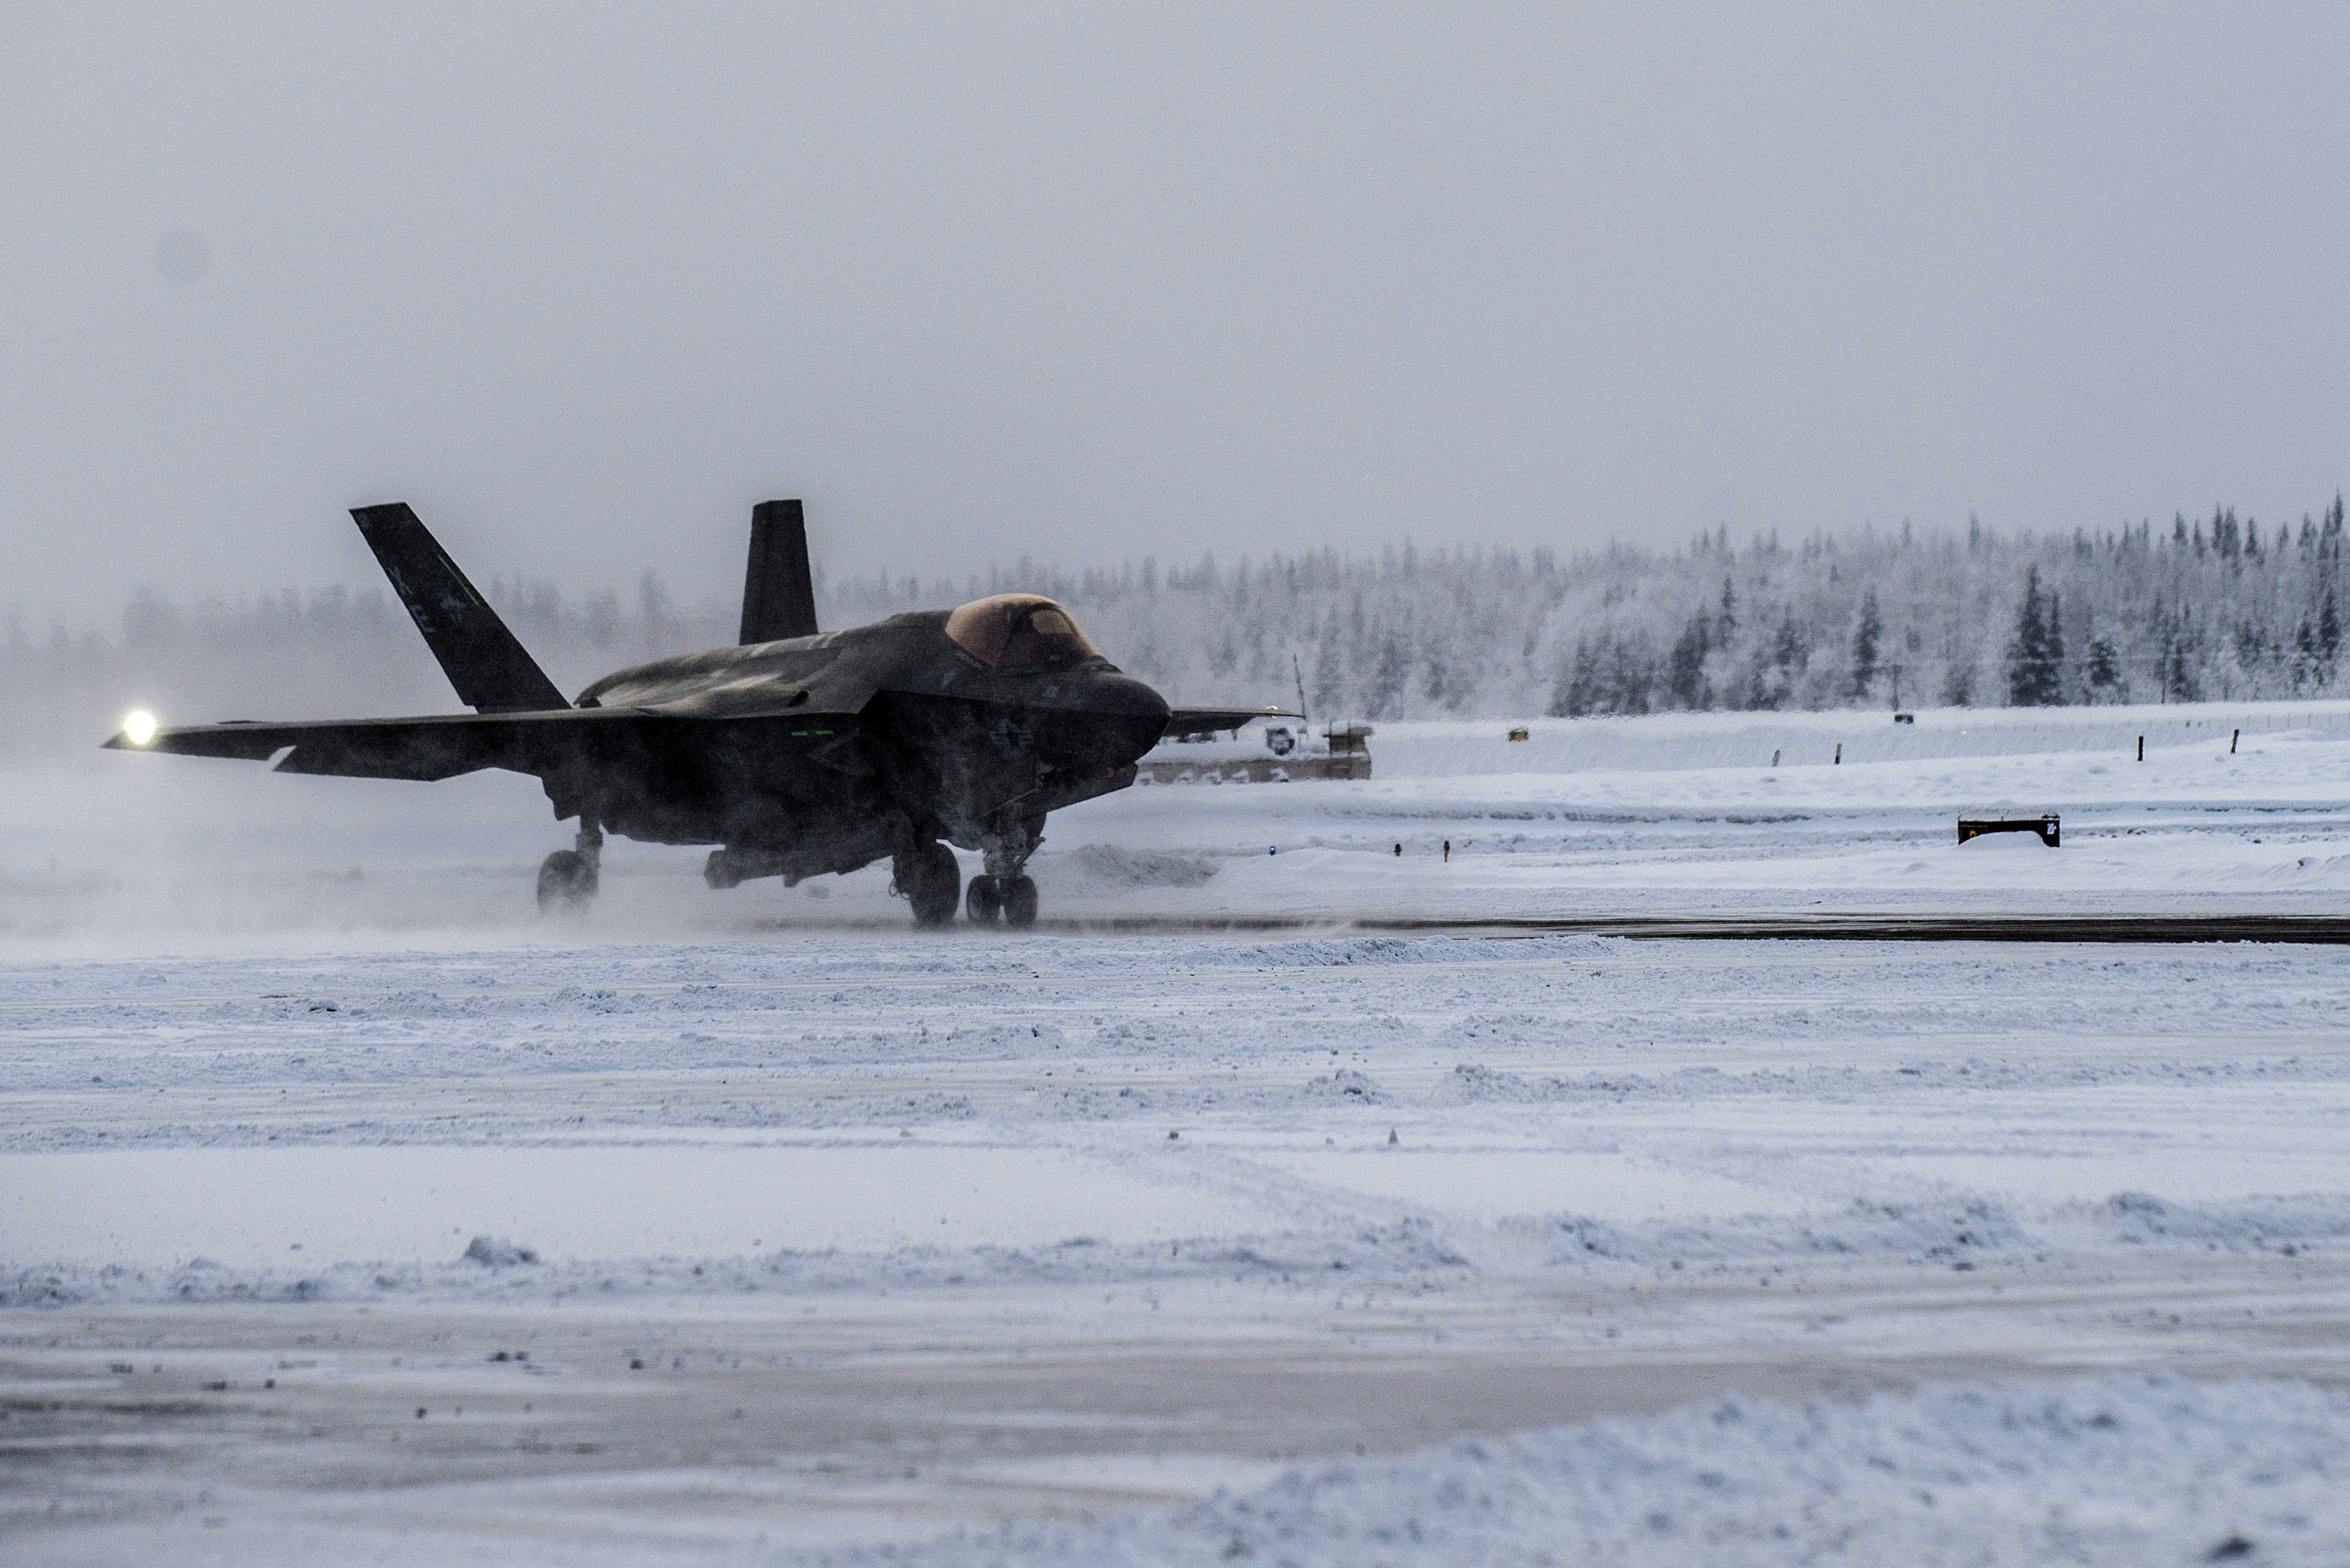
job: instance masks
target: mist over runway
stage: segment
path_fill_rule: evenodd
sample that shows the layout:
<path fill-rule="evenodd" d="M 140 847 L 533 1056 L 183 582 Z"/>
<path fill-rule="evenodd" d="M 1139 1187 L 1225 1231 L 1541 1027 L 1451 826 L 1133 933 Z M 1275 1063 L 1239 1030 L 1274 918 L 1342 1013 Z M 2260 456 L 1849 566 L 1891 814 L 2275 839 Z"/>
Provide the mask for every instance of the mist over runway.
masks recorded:
<path fill-rule="evenodd" d="M 2031 917 L 2152 919 L 2146 932 L 2318 939 L 2350 905 L 2350 860 L 2337 847 L 2350 798 L 2350 705 L 2303 703 L 2046 711 L 1928 711 L 1914 726 L 1854 712 L 1531 722 L 1530 741 L 1509 742 L 1505 722 L 1379 725 L 1369 782 L 1143 785 L 1056 813 L 1034 863 L 1051 915 L 1071 930 L 1394 929 L 1646 929 L 1661 920 L 1794 931 L 1883 915 L 1887 937 L 1939 929 L 1979 935 Z M 588 923 L 542 921 L 529 894 L 536 857 L 566 837 L 531 782 L 491 772 L 431 784 L 270 775 L 248 764 L 92 753 L 10 771 L 21 828 L 0 850 L 0 941 L 25 952 L 253 950 L 254 945 L 493 940 L 549 944 L 894 929 L 907 918 L 883 867 L 785 887 L 772 879 L 716 894 L 702 883 L 702 850 L 616 843 L 608 852 L 605 898 Z M 2062 815 L 2063 849 L 2014 835 L 1956 843 L 1958 815 Z M 1161 748 L 1209 773 L 1222 757 L 1268 755 L 1247 737 L 1238 743 Z M 2257 922 L 2197 929 L 2184 919 Z"/>

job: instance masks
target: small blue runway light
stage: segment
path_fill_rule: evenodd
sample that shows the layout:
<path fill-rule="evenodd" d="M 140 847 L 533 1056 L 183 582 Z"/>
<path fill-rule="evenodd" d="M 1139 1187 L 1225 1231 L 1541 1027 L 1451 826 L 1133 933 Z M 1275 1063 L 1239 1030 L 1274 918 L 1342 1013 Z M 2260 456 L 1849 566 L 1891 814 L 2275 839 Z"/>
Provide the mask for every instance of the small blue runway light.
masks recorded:
<path fill-rule="evenodd" d="M 1268 846 L 1268 855 L 1271 856 L 1277 853 L 1277 846 Z"/>

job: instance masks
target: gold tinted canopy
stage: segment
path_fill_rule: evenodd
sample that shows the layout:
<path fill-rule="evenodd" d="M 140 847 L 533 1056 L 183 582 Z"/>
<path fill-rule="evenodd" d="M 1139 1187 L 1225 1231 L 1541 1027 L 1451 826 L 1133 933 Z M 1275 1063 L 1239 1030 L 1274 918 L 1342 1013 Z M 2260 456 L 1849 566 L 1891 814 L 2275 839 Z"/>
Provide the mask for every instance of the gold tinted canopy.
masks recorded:
<path fill-rule="evenodd" d="M 1010 670 L 1060 668 L 1097 655 L 1097 650 L 1066 610 L 1048 597 L 1008 593 L 967 603 L 951 613 L 944 628 L 949 638 L 966 652 L 991 667 Z"/>

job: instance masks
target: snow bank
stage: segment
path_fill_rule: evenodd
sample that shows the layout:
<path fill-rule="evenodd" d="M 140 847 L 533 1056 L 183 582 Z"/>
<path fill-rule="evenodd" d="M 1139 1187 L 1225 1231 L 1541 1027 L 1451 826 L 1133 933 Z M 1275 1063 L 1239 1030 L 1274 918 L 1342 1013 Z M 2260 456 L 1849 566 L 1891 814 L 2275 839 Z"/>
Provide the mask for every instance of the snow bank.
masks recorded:
<path fill-rule="evenodd" d="M 2350 1397 L 2293 1382 L 2199 1384 L 2158 1376 L 1940 1389 L 1852 1405 L 1721 1402 L 1708 1407 L 1475 1441 L 1393 1460 L 1345 1463 L 1293 1473 L 1265 1488 L 1180 1508 L 1092 1521 L 1022 1521 L 911 1551 L 809 1554 L 804 1563 L 889 1562 L 938 1568 L 1008 1564 L 1129 1568 L 1217 1561 L 1353 1568 L 1365 1563 L 1702 1564 L 2182 1564 L 2203 1562 L 2342 1562 L 2350 1541 Z"/>
<path fill-rule="evenodd" d="M 2030 1234 L 2003 1206 L 1978 1197 L 1952 1197 L 1917 1202 L 1856 1199 L 1841 1210 L 1823 1217 L 1742 1216 L 1696 1222 L 1676 1221 L 1633 1227 L 1579 1216 L 1563 1216 L 1551 1220 L 1550 1256 L 1558 1263 L 1606 1260 L 1679 1270 L 1686 1263 L 1710 1264 L 1824 1255 L 1896 1255 L 1919 1261 L 1947 1261 L 1969 1269 L 1976 1256 L 2021 1251 L 2031 1243 Z"/>
<path fill-rule="evenodd" d="M 534 1249 L 518 1245 L 508 1240 L 484 1234 L 473 1237 L 463 1253 L 464 1260 L 488 1268 L 496 1269 L 530 1265 L 538 1262 L 538 1255 Z"/>
<path fill-rule="evenodd" d="M 176 1265 L 15 1262 L 0 1270 L 0 1308 L 131 1303 L 487 1298 L 542 1302 L 584 1297 L 893 1290 L 1011 1283 L 1120 1284 L 1193 1279 L 1291 1282 L 1343 1274 L 1358 1282 L 1513 1274 L 1525 1265 L 1480 1241 L 1481 1230 L 1424 1214 L 1386 1220 L 1331 1220 L 1274 1231 L 1204 1233 L 1167 1241 L 1083 1235 L 1049 1244 L 785 1249 L 727 1255 L 553 1259 L 495 1236 L 477 1236 L 454 1262 L 324 1261 L 296 1270 L 200 1258 Z M 2350 1195 L 2318 1193 L 2193 1204 L 2126 1190 L 2092 1205 L 2062 1205 L 2031 1213 L 1982 1193 L 1853 1198 L 1839 1207 L 1795 1213 L 1718 1213 L 1635 1221 L 1570 1211 L 1502 1220 L 1499 1231 L 1534 1242 L 1534 1267 L 1703 1273 L 1814 1260 L 1892 1260 L 1961 1271 L 2063 1253 L 2079 1259 L 2106 1249 L 2334 1255 L 2350 1233 Z M 1304 1099 L 1324 1106 L 1383 1106 L 1390 1098 L 1370 1077 L 1344 1070 L 1306 1085 Z"/>
<path fill-rule="evenodd" d="M 1087 844 L 1076 850 L 1070 858 L 1093 880 L 1115 887 L 1198 887 L 1212 879 L 1219 867 L 1207 857 L 1126 848 L 1107 844 Z"/>
<path fill-rule="evenodd" d="M 2179 1251 L 2276 1252 L 2289 1257 L 2325 1251 L 2350 1236 L 2350 1194 L 2262 1195 L 2217 1203 L 2176 1201 L 2126 1190 L 2091 1205 L 2061 1205 L 2032 1212 L 1981 1193 L 1950 1193 L 1912 1198 L 1856 1197 L 1839 1209 L 1806 1214 L 1725 1214 L 1633 1224 L 1568 1212 L 1532 1221 L 1554 1264 L 1633 1264 L 1648 1269 L 1705 1268 L 1808 1258 L 1886 1257 L 1968 1270 L 1994 1259 L 2012 1262 L 2060 1252 L 2077 1257 L 2106 1248 L 2160 1249 Z"/>
<path fill-rule="evenodd" d="M 454 1262 L 438 1264 L 338 1262 L 307 1271 L 232 1266 L 203 1257 L 173 1268 L 127 1265 L 20 1267 L 0 1272 L 0 1308 L 176 1303 L 410 1300 L 488 1300 L 541 1303 L 565 1300 L 883 1291 L 1002 1284 L 1102 1284 L 1198 1279 L 1275 1283 L 1344 1278 L 1388 1282 L 1435 1273 L 1456 1275 L 1471 1265 L 1426 1219 L 1262 1234 L 1216 1235 L 1151 1243 L 1112 1242 L 1084 1235 L 1042 1246 L 904 1247 L 880 1251 L 785 1250 L 735 1256 L 621 1258 L 554 1263 L 495 1238 L 481 1237 Z"/>
<path fill-rule="evenodd" d="M 2255 1198 L 2225 1203 L 2171 1202 L 2144 1192 L 2129 1191 L 2116 1194 L 2092 1214 L 2117 1242 L 2144 1245 L 2201 1244 L 2208 1249 L 2260 1251 L 2272 1249 L 2290 1256 L 2308 1250 L 2318 1242 L 2350 1238 L 2350 1194 L 2330 1193 Z"/>

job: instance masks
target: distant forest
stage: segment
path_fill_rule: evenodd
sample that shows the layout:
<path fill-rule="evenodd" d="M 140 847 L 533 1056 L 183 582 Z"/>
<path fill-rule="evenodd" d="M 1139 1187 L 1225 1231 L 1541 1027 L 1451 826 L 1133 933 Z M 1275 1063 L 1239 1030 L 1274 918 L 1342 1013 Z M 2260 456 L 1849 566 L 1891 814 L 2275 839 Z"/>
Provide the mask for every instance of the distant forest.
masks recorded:
<path fill-rule="evenodd" d="M 1680 711 L 2030 705 L 2308 696 L 2339 691 L 2344 510 L 2339 495 L 2321 515 L 2268 526 L 2221 505 L 2206 517 L 2068 535 L 1867 528 L 1783 544 L 1774 531 L 1734 547 L 1722 529 L 1669 551 L 1620 545 L 1575 555 L 1501 549 L 1340 551 L 1072 572 L 1027 561 L 968 578 L 833 578 L 818 585 L 821 623 L 831 628 L 1014 588 L 1061 598 L 1113 660 L 1182 701 L 1294 702 L 1301 683 L 1315 719 L 1616 714 Z M 447 711 L 454 701 L 400 608 L 380 586 L 182 603 L 150 587 L 136 592 L 112 628 L 0 625 L 0 745 L 21 749 L 90 743 L 134 701 L 178 720 Z M 681 607 L 650 571 L 631 592 L 568 596 L 551 585 L 498 580 L 490 595 L 519 636 L 567 691 L 625 662 L 733 641 L 736 606 Z"/>

